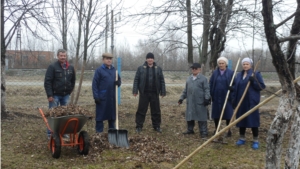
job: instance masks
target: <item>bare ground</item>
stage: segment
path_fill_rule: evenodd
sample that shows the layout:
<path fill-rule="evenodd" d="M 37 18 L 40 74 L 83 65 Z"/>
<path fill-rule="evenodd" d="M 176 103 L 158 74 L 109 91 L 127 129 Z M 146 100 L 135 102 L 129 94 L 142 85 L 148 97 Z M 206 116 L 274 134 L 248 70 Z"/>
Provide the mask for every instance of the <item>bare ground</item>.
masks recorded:
<path fill-rule="evenodd" d="M 186 130 L 186 122 L 184 118 L 185 109 L 184 105 L 178 106 L 177 101 L 182 89 L 176 87 L 168 89 L 168 97 L 161 99 L 162 121 L 162 133 L 158 133 L 153 130 L 151 123 L 150 112 L 148 112 L 143 130 L 141 134 L 135 134 L 135 113 L 137 106 L 138 99 L 131 96 L 131 90 L 122 90 L 122 103 L 119 107 L 120 128 L 128 131 L 128 137 L 130 146 L 128 149 L 115 147 L 109 144 L 107 138 L 107 132 L 102 135 L 100 139 L 95 139 L 94 120 L 89 120 L 82 129 L 87 131 L 90 137 L 90 150 L 87 156 L 79 155 L 76 148 L 68 147 L 62 147 L 61 157 L 57 159 L 52 158 L 50 151 L 47 146 L 46 127 L 36 108 L 28 107 L 13 106 L 9 107 L 10 112 L 8 117 L 1 120 L 1 145 L 2 149 L 1 168 L 113 168 L 127 169 L 140 168 L 158 168 L 163 169 L 172 168 L 203 143 L 206 141 L 199 138 L 199 128 L 195 127 L 196 135 L 186 136 L 180 133 Z M 264 168 L 266 144 L 266 134 L 273 119 L 278 103 L 278 97 L 261 108 L 261 125 L 259 132 L 260 150 L 251 150 L 251 129 L 246 132 L 247 142 L 245 146 L 239 147 L 235 146 L 235 142 L 238 138 L 238 131 L 236 127 L 232 128 L 233 133 L 232 137 L 224 139 L 229 144 L 210 143 L 184 164 L 181 168 L 228 168 L 232 169 L 247 168 L 251 169 L 256 168 Z M 92 102 L 90 94 L 82 95 L 83 100 L 89 100 L 90 104 L 86 104 L 82 107 L 92 112 L 95 112 L 95 106 Z M 213 121 L 208 121 L 209 125 L 209 137 L 211 137 L 214 129 Z M 262 100 L 271 94 L 268 92 L 262 92 Z M 271 87 L 267 89 L 273 93 L 279 88 Z M 287 134 L 283 148 L 287 146 L 289 132 Z M 105 131 L 107 131 L 107 123 L 105 124 Z M 29 97 L 34 91 L 28 93 Z M 45 105 L 43 110 L 46 111 Z"/>

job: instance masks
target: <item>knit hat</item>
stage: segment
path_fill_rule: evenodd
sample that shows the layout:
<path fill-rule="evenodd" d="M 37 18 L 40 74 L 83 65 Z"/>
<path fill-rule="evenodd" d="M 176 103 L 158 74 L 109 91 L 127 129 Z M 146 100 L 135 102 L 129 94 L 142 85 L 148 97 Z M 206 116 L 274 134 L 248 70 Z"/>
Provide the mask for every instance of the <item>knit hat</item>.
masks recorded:
<path fill-rule="evenodd" d="M 242 62 L 242 66 L 244 62 L 247 62 L 251 64 L 252 65 L 253 64 L 253 60 L 247 57 L 243 59 Z"/>
<path fill-rule="evenodd" d="M 154 59 L 154 54 L 150 52 L 146 55 L 146 59 L 150 58 Z"/>
<path fill-rule="evenodd" d="M 221 58 L 220 56 L 217 60 L 217 62 L 218 64 L 220 60 L 221 62 L 221 60 L 225 62 L 227 66 L 228 64 L 228 59 L 227 58 L 222 56 Z"/>

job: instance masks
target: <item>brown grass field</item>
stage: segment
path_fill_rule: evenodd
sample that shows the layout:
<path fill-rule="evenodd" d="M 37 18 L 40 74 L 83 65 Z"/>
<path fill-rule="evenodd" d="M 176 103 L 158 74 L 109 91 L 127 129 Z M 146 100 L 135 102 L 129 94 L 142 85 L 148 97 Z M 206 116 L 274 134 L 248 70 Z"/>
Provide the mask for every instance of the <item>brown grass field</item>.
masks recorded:
<path fill-rule="evenodd" d="M 177 101 L 183 88 L 181 87 L 167 87 L 167 96 L 161 99 L 162 122 L 161 126 L 163 133 L 157 133 L 152 129 L 150 112 L 148 111 L 142 134 L 135 134 L 135 114 L 138 102 L 138 98 L 133 97 L 131 93 L 131 87 L 122 87 L 121 102 L 119 109 L 120 128 L 128 130 L 129 148 L 120 148 L 109 145 L 106 134 L 103 135 L 100 140 L 94 141 L 95 123 L 94 119 L 88 121 L 84 126 L 82 130 L 86 130 L 90 137 L 90 150 L 87 156 L 79 155 L 76 148 L 68 147 L 62 147 L 61 156 L 59 159 L 52 158 L 50 151 L 47 147 L 48 140 L 46 136 L 46 125 L 35 107 L 41 107 L 45 112 L 47 109 L 47 101 L 42 87 L 26 87 L 20 88 L 16 87 L 12 87 L 7 90 L 7 104 L 9 112 L 9 117 L 1 120 L 1 168 L 69 168 L 89 168 L 94 169 L 98 168 L 113 169 L 167 169 L 172 168 L 198 147 L 205 141 L 200 138 L 197 125 L 195 128 L 196 135 L 186 136 L 180 133 L 186 130 L 186 122 L 184 117 L 185 109 L 185 104 L 178 106 Z M 237 169 L 242 169 L 265 168 L 266 134 L 273 119 L 277 108 L 279 98 L 277 97 L 260 108 L 261 116 L 261 126 L 259 130 L 260 149 L 256 150 L 251 150 L 251 141 L 252 137 L 251 130 L 247 130 L 246 136 L 247 141 L 245 146 L 238 147 L 234 145 L 238 138 L 238 128 L 232 127 L 233 136 L 225 139 L 228 144 L 210 143 L 196 154 L 184 164 L 180 168 L 210 169 L 208 168 Z M 92 113 L 96 112 L 90 87 L 83 87 L 78 104 Z M 208 120 L 209 136 L 210 138 L 214 129 L 213 121 Z M 268 97 L 272 93 L 264 91 L 262 93 L 262 100 Z M 283 147 L 287 147 L 289 136 L 287 131 Z M 268 87 L 267 91 L 276 92 L 279 88 L 277 87 Z M 107 123 L 105 123 L 105 133 L 107 133 Z M 222 129 L 225 123 L 222 123 Z"/>

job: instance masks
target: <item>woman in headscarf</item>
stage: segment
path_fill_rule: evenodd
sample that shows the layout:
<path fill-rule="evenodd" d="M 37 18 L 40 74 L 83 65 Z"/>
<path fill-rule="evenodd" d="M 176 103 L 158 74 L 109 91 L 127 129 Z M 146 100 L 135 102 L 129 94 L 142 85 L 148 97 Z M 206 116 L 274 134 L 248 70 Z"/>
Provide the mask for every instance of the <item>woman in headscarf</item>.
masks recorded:
<path fill-rule="evenodd" d="M 235 80 L 235 107 L 242 96 L 244 92 L 248 82 L 251 82 L 245 96 L 238 110 L 236 115 L 236 119 L 237 119 L 251 109 L 257 105 L 260 101 L 260 91 L 264 89 L 265 85 L 262 77 L 260 72 L 253 72 L 252 65 L 253 67 L 253 61 L 249 58 L 244 58 L 242 61 L 242 65 L 243 69 L 237 76 Z M 252 148 L 256 150 L 259 148 L 258 134 L 259 132 L 258 128 L 260 125 L 260 120 L 259 111 L 258 109 L 251 114 L 238 123 L 237 122 L 237 127 L 239 127 L 239 131 L 240 137 L 236 144 L 237 146 L 244 145 L 246 141 L 245 136 L 246 128 L 251 128 L 253 136 Z"/>
<path fill-rule="evenodd" d="M 230 95 L 229 95 L 223 115 L 222 120 L 226 120 L 226 125 L 228 125 L 232 116 L 233 112 L 232 102 L 234 93 L 233 92 L 234 87 L 229 85 L 233 77 L 234 71 L 231 70 L 227 68 L 228 66 L 228 59 L 224 57 L 219 57 L 217 60 L 218 67 L 213 73 L 210 79 L 210 93 L 212 101 L 212 119 L 214 120 L 215 128 L 217 129 L 221 114 L 225 101 L 228 90 L 230 90 Z M 231 137 L 231 131 L 229 130 L 227 134 L 227 137 Z"/>

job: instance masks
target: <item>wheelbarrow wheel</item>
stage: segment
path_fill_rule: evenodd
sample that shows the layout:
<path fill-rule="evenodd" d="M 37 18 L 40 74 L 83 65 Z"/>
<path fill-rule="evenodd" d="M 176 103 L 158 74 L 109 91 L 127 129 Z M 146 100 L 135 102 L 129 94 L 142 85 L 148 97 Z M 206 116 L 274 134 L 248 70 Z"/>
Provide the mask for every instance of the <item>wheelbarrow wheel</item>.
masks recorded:
<path fill-rule="evenodd" d="M 51 141 L 50 148 L 52 155 L 53 158 L 59 158 L 61 153 L 61 141 L 58 133 L 53 133 L 53 135 L 51 137 Z"/>
<path fill-rule="evenodd" d="M 78 138 L 78 147 L 77 149 L 79 154 L 87 155 L 89 152 L 89 137 L 87 132 L 85 131 L 81 131 Z"/>

